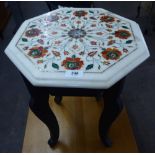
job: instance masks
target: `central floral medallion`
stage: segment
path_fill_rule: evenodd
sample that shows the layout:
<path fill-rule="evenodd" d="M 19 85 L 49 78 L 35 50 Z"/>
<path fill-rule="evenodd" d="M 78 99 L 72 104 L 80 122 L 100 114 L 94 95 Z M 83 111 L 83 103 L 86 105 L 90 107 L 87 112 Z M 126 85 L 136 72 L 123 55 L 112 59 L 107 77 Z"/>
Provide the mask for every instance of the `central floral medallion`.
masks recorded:
<path fill-rule="evenodd" d="M 68 35 L 72 38 L 73 38 L 77 39 L 82 38 L 86 36 L 86 31 L 81 29 L 71 29 L 68 33 Z"/>

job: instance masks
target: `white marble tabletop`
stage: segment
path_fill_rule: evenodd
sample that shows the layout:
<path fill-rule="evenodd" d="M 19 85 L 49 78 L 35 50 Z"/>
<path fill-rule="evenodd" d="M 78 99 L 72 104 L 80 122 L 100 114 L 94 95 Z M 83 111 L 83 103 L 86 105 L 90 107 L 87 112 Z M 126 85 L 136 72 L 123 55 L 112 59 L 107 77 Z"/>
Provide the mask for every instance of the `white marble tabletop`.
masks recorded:
<path fill-rule="evenodd" d="M 25 21 L 21 26 L 5 50 L 6 54 L 27 79 L 35 86 L 56 87 L 90 88 L 101 89 L 106 89 L 110 87 L 125 76 L 149 57 L 149 52 L 141 31 L 139 25 L 135 22 L 100 8 L 62 8 Z"/>

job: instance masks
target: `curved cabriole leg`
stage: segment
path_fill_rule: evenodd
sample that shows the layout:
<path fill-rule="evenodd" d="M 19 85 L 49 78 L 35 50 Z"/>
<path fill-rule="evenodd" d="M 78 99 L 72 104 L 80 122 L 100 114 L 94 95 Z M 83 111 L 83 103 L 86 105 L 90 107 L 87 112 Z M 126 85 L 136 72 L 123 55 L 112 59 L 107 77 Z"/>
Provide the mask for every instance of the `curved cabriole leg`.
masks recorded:
<path fill-rule="evenodd" d="M 52 147 L 57 144 L 59 136 L 59 126 L 56 118 L 49 105 L 48 98 L 49 100 L 49 93 L 47 89 L 46 88 L 36 87 L 32 86 L 26 79 L 24 80 L 27 86 L 31 96 L 31 99 L 29 104 L 30 108 L 37 117 L 44 123 L 45 123 L 48 128 L 50 132 L 50 138 L 48 142 L 51 148 Z"/>
<path fill-rule="evenodd" d="M 99 134 L 102 141 L 105 146 L 110 147 L 112 146 L 112 143 L 108 136 L 108 132 L 113 122 L 118 116 L 121 112 L 123 108 L 123 105 L 121 100 L 120 97 L 123 87 L 124 81 L 124 79 L 122 79 L 113 86 L 105 91 L 104 96 L 103 94 L 104 100 L 104 108 L 99 121 Z"/>
<path fill-rule="evenodd" d="M 34 114 L 44 123 L 45 123 L 48 128 L 50 132 L 50 138 L 48 142 L 48 145 L 49 143 L 50 147 L 52 147 L 57 144 L 59 136 L 59 128 L 57 120 L 54 114 L 51 110 L 48 102 L 48 94 L 43 94 L 45 95 L 41 94 L 40 95 L 42 95 L 42 97 L 37 97 L 37 98 L 32 97 L 32 98 L 29 105 Z M 39 95 L 38 93 L 38 96 L 39 96 Z"/>

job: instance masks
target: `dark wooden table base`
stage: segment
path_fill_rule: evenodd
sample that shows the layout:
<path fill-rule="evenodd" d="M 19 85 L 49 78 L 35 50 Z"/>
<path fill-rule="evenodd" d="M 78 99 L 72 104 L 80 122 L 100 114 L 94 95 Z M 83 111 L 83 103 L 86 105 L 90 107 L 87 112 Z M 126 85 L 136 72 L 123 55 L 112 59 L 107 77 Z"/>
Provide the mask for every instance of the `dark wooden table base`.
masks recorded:
<path fill-rule="evenodd" d="M 99 120 L 99 134 L 102 141 L 104 145 L 108 147 L 112 146 L 112 142 L 108 136 L 108 132 L 113 122 L 117 117 L 119 115 L 123 108 L 122 102 L 120 97 L 122 90 L 124 82 L 124 79 L 121 80 L 114 85 L 110 88 L 105 90 L 99 89 L 101 90 L 95 89 L 86 89 L 66 88 L 61 88 L 35 87 L 32 85 L 23 77 L 25 83 L 28 89 L 31 96 L 31 101 L 30 99 L 29 105 L 34 114 L 44 123 L 45 123 L 49 130 L 50 134 L 50 138 L 48 142 L 51 148 L 52 147 L 56 145 L 58 141 L 59 135 L 59 127 L 58 122 L 48 103 L 49 98 L 49 94 L 56 96 L 55 101 L 59 104 L 61 103 L 62 97 L 63 96 L 93 96 L 95 97 L 100 95 L 103 94 L 104 102 L 104 108 L 101 114 L 101 116 Z"/>

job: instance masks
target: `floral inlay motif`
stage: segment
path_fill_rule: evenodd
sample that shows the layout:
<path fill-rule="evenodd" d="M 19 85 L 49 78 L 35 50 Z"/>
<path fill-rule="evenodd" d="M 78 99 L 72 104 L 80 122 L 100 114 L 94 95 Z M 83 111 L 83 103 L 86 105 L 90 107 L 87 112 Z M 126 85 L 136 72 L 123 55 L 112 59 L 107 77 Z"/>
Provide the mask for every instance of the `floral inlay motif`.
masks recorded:
<path fill-rule="evenodd" d="M 86 11 L 80 10 L 81 11 L 76 11 L 73 13 L 74 15 L 79 17 L 86 16 L 88 13 Z"/>
<path fill-rule="evenodd" d="M 44 57 L 48 51 L 44 48 L 40 46 L 41 47 L 34 47 L 29 50 L 28 55 L 34 58 L 37 58 Z"/>
<path fill-rule="evenodd" d="M 104 71 L 122 59 L 135 50 L 137 46 L 131 26 L 128 22 L 117 17 L 110 12 L 100 9 L 89 9 L 66 8 L 62 9 L 59 9 L 53 12 L 50 12 L 29 22 L 26 28 L 16 44 L 17 48 L 34 64 L 39 71 L 46 72 L 50 72 L 57 71 L 55 72 L 70 70 L 81 70 L 84 72 L 102 72 Z"/>
<path fill-rule="evenodd" d="M 130 37 L 131 35 L 131 33 L 129 31 L 125 30 L 118 30 L 116 31 L 115 32 L 115 37 L 121 38 L 122 39 L 126 39 Z"/>
<path fill-rule="evenodd" d="M 119 59 L 122 54 L 121 51 L 117 50 L 119 49 L 113 48 L 108 48 L 102 52 L 102 56 L 107 60 L 111 59 L 109 60 L 115 60 Z"/>
<path fill-rule="evenodd" d="M 32 29 L 26 31 L 25 34 L 26 37 L 34 37 L 39 35 L 41 31 L 40 30 L 36 28 L 32 28 Z"/>
<path fill-rule="evenodd" d="M 106 23 L 110 22 L 114 22 L 115 20 L 115 18 L 111 16 L 103 16 L 99 19 L 103 22 L 108 22 Z"/>
<path fill-rule="evenodd" d="M 74 57 L 76 56 L 72 56 L 72 58 L 68 57 L 62 62 L 62 66 L 63 66 L 68 70 L 77 70 L 81 69 L 81 68 L 84 64 L 82 60 L 79 58 Z"/>
<path fill-rule="evenodd" d="M 68 33 L 68 35 L 72 38 L 78 39 L 79 38 L 85 37 L 86 33 L 87 32 L 81 29 L 71 29 Z"/>

